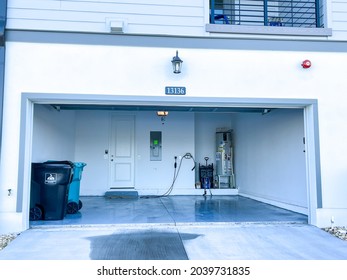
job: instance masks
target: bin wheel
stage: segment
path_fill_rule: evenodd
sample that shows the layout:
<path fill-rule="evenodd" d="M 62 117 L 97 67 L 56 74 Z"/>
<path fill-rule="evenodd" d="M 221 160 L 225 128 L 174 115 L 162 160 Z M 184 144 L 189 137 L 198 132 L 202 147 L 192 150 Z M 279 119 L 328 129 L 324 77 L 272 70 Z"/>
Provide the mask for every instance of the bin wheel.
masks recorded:
<path fill-rule="evenodd" d="M 69 214 L 73 214 L 77 213 L 79 209 L 79 205 L 75 202 L 68 202 L 67 207 L 67 213 Z"/>
<path fill-rule="evenodd" d="M 42 211 L 40 207 L 36 206 L 30 209 L 30 219 L 31 221 L 40 220 L 42 217 L 43 212 Z"/>
<path fill-rule="evenodd" d="M 83 204 L 81 200 L 79 200 L 79 202 L 78 206 L 79 210 L 83 207 Z"/>

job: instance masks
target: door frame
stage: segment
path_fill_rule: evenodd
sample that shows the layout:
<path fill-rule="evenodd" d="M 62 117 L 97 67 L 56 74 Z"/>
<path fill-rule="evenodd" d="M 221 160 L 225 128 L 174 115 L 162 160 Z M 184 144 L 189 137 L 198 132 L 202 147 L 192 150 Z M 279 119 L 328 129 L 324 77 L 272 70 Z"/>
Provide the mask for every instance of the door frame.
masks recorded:
<path fill-rule="evenodd" d="M 298 99 L 276 98 L 233 98 L 194 97 L 158 96 L 138 96 L 110 95 L 78 94 L 22 93 L 21 100 L 21 117 L 18 168 L 18 190 L 16 212 L 22 214 L 22 224 L 24 229 L 29 228 L 30 191 L 32 147 L 32 138 L 33 122 L 34 104 L 51 104 L 55 103 L 74 104 L 88 104 L 93 105 L 108 104 L 149 106 L 153 105 L 168 106 L 233 107 L 258 108 L 300 108 L 304 109 L 304 121 L 306 145 L 306 167 L 307 178 L 306 182 L 308 214 L 308 223 L 315 225 L 317 220 L 316 213 L 318 208 L 322 208 L 322 198 L 320 164 L 319 142 L 318 119 L 318 103 L 317 99 Z"/>

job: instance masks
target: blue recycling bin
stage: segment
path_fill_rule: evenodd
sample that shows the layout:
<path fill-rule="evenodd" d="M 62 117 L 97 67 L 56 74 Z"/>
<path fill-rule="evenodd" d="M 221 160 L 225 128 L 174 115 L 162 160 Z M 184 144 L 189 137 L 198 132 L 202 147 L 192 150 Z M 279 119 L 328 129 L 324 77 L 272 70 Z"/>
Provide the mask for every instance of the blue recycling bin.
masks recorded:
<path fill-rule="evenodd" d="M 74 214 L 76 213 L 82 208 L 83 204 L 81 200 L 80 199 L 80 182 L 82 177 L 82 173 L 83 169 L 86 165 L 86 163 L 80 162 L 74 162 L 73 165 L 73 176 L 72 181 L 70 184 L 68 198 L 67 209 L 67 213 L 70 214 Z"/>

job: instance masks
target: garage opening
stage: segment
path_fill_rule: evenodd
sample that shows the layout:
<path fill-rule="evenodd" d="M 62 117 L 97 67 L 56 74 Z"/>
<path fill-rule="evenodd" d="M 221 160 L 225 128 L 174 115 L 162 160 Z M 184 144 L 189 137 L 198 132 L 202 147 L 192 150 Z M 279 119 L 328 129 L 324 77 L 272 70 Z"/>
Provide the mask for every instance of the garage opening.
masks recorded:
<path fill-rule="evenodd" d="M 105 193 L 110 190 L 135 191 L 141 196 L 159 196 L 166 193 L 172 185 L 175 168 L 182 159 L 182 166 L 169 195 L 199 197 L 194 202 L 195 207 L 210 197 L 216 198 L 233 197 L 234 208 L 237 203 L 250 199 L 261 203 L 264 208 L 275 206 L 300 215 L 299 220 L 310 221 L 310 197 L 312 192 L 309 187 L 307 151 L 307 128 L 304 106 L 259 106 L 231 106 L 212 104 L 208 106 L 199 104 L 130 105 L 126 104 L 96 104 L 45 102 L 35 102 L 33 116 L 31 162 L 43 162 L 49 160 L 68 160 L 87 163 L 81 181 L 80 196 L 87 199 L 105 197 Z M 234 181 L 224 187 L 212 182 L 207 193 L 199 183 L 201 166 L 214 165 L 213 175 L 216 179 L 216 154 L 218 147 L 215 136 L 221 131 L 231 131 L 233 152 L 232 159 Z M 113 149 L 132 150 L 131 173 L 132 183 L 118 186 L 113 182 L 114 176 L 112 169 Z M 161 132 L 161 160 L 151 160 L 151 132 Z M 128 134 L 124 135 L 119 126 L 114 126 L 115 121 L 120 120 Z M 117 141 L 117 147 L 113 147 L 117 131 L 122 135 Z M 164 118 L 158 116 L 157 111 L 169 112 Z M 187 153 L 192 155 L 193 160 L 183 158 Z M 225 201 L 218 200 L 217 205 L 222 206 Z M 169 201 L 171 207 L 176 203 Z M 280 220 L 280 214 L 275 218 Z"/>

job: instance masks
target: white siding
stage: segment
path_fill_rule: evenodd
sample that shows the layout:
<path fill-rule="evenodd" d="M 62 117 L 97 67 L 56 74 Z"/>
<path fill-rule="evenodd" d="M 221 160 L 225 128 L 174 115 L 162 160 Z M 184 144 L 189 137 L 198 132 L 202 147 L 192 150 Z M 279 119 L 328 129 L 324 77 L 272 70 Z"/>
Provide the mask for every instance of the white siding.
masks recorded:
<path fill-rule="evenodd" d="M 332 27 L 334 31 L 334 39 L 341 40 L 347 40 L 347 0 L 332 0 L 331 13 L 332 24 L 331 28 Z"/>
<path fill-rule="evenodd" d="M 190 36 L 209 36 L 205 31 L 205 25 L 208 21 L 208 6 L 209 1 L 205 0 L 104 0 L 8 0 L 8 14 L 7 29 L 55 31 L 84 32 L 109 33 L 109 21 L 120 19 L 124 21 L 124 33 L 131 34 L 167 35 Z M 329 23 L 327 27 L 333 29 L 333 37 L 330 39 L 343 40 L 347 40 L 347 0 L 327 0 L 328 14 L 326 15 Z"/>
<path fill-rule="evenodd" d="M 14 0 L 8 0 L 8 14 L 7 29 L 58 31 L 87 32 L 109 32 L 108 22 L 113 19 L 122 19 L 125 23 L 125 32 L 132 34 L 194 35 L 201 35 L 204 31 L 204 0 L 193 0 L 189 1 L 179 0 L 172 1 L 166 0 L 125 0 L 121 1 L 111 0 Z"/>

